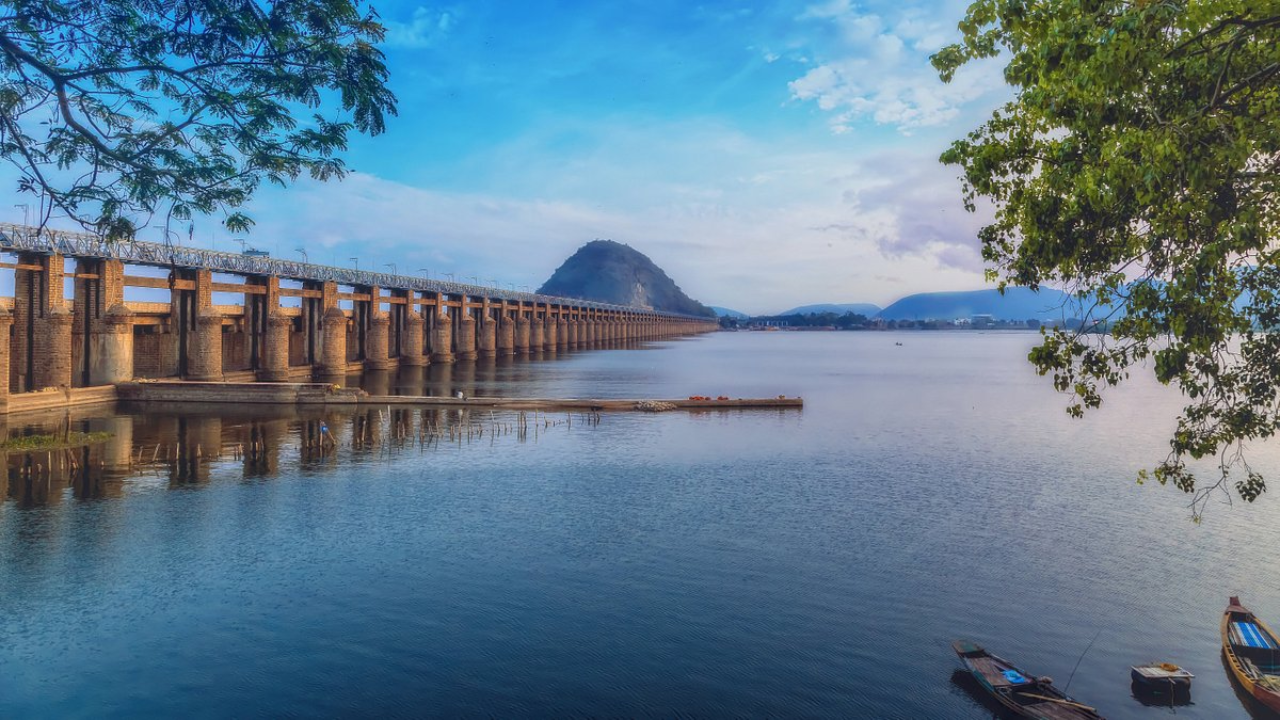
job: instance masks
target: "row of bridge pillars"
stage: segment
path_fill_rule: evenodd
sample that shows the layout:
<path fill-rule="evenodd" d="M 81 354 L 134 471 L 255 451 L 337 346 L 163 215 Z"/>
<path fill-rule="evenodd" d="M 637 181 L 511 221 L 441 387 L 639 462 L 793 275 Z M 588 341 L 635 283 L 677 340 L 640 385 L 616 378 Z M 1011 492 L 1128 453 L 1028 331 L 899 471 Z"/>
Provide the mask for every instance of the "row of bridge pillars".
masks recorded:
<path fill-rule="evenodd" d="M 89 258 L 76 261 L 73 298 L 64 298 L 66 260 L 62 256 L 23 253 L 14 266 L 15 290 L 12 314 L 0 311 L 0 380 L 0 406 L 11 393 L 53 388 L 107 385 L 135 379 L 138 364 L 136 339 L 142 325 L 164 339 L 148 345 L 146 363 L 156 377 L 179 377 L 196 381 L 219 381 L 225 379 L 223 333 L 237 327 L 243 334 L 245 365 L 261 381 L 281 381 L 312 375 L 331 379 L 359 369 L 382 370 L 398 365 L 414 366 L 472 360 L 481 356 L 513 355 L 584 348 L 715 330 L 715 321 L 668 317 L 641 311 L 612 311 L 566 304 L 518 302 L 396 289 L 386 296 L 379 287 L 354 287 L 353 292 L 341 292 L 335 283 L 306 281 L 301 289 L 282 289 L 278 277 L 249 276 L 242 285 L 215 282 L 209 270 L 174 268 L 169 278 L 129 278 L 119 260 Z M 125 302 L 126 284 L 169 290 L 167 304 Z M 213 292 L 243 294 L 243 313 L 230 317 L 213 303 Z M 286 309 L 279 305 L 282 296 L 300 297 L 299 307 Z M 341 302 L 350 300 L 351 310 L 342 309 Z"/>

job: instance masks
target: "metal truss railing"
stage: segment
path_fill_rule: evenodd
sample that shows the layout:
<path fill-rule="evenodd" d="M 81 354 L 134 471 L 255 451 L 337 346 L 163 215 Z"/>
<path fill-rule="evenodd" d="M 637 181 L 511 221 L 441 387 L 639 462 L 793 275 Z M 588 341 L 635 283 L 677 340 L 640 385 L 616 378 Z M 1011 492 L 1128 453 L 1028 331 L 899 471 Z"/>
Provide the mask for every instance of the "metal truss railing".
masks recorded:
<path fill-rule="evenodd" d="M 412 290 L 451 295 L 485 298 L 500 301 L 552 304 L 582 308 L 647 314 L 666 317 L 703 320 L 708 318 L 580 299 L 553 296 L 403 275 L 374 272 L 251 255 L 133 240 L 109 242 L 96 235 L 5 223 L 0 223 L 0 252 L 54 254 L 77 258 L 113 259 L 132 264 L 184 269 L 203 269 L 228 274 L 271 276 L 293 280 L 327 282 L 353 286 L 374 286 L 394 290 Z"/>

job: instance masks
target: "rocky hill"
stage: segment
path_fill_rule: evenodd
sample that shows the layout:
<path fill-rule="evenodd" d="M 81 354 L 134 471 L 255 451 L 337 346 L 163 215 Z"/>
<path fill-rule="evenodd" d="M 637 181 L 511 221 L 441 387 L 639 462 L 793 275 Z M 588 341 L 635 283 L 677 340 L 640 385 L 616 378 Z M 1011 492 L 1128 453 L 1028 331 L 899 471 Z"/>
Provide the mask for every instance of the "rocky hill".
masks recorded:
<path fill-rule="evenodd" d="M 606 240 L 596 240 L 586 244 L 565 261 L 539 289 L 538 293 L 650 308 L 663 311 L 714 317 L 714 311 L 689 297 L 657 266 L 647 256 L 624 244 Z"/>

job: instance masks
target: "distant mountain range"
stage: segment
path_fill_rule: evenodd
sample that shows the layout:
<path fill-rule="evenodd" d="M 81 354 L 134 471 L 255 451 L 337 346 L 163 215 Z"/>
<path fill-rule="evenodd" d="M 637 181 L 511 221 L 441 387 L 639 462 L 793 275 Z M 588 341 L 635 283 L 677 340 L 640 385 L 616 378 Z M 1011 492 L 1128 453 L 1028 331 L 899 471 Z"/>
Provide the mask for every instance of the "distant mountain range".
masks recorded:
<path fill-rule="evenodd" d="M 1009 287 L 1003 295 L 994 289 L 960 292 L 921 293 L 904 297 L 880 311 L 878 317 L 887 320 L 914 320 L 967 318 L 976 315 L 992 315 L 996 320 L 1059 319 L 1079 317 L 1082 313 L 1078 302 L 1065 292 L 1049 288 L 1042 288 L 1038 291 L 1019 287 Z"/>
<path fill-rule="evenodd" d="M 951 292 L 934 292 L 909 295 L 884 308 L 868 303 L 825 303 L 800 306 L 766 316 L 804 315 L 828 313 L 843 315 L 850 312 L 884 320 L 951 320 L 989 314 L 996 320 L 1024 321 L 1031 319 L 1042 320 L 1062 320 L 1085 315 L 1079 301 L 1067 293 L 1051 288 L 1042 288 L 1038 291 L 1020 287 L 1009 287 L 1003 295 L 997 289 Z M 713 310 L 721 317 L 745 318 L 746 314 L 716 306 Z M 1095 316 L 1106 314 L 1095 312 Z"/>
<path fill-rule="evenodd" d="M 863 303 L 832 304 L 828 303 L 801 306 L 776 314 L 780 316 L 791 315 L 803 315 L 829 313 L 840 315 L 851 312 L 871 318 L 881 311 L 880 307 L 873 304 Z"/>
<path fill-rule="evenodd" d="M 749 318 L 750 316 L 739 311 L 717 306 L 709 306 L 712 311 L 714 311 L 717 317 L 727 317 L 741 320 Z"/>
<path fill-rule="evenodd" d="M 716 314 L 709 308 L 690 298 L 648 257 L 627 245 L 607 240 L 596 240 L 583 245 L 555 271 L 550 279 L 539 288 L 538 293 L 650 308 L 657 310 L 712 317 Z"/>

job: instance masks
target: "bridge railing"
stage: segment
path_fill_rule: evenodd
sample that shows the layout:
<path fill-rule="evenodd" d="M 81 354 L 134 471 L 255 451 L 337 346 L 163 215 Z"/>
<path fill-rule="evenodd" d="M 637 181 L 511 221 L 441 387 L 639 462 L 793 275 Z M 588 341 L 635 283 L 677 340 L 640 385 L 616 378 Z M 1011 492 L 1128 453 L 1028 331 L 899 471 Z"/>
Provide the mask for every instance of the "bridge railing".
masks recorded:
<path fill-rule="evenodd" d="M 368 271 L 208 249 L 134 240 L 109 242 L 93 234 L 5 223 L 0 223 L 0 252 L 26 252 L 82 258 L 111 259 L 133 264 L 182 269 L 203 269 L 230 274 L 272 276 L 294 280 L 326 282 L 356 286 L 370 286 L 398 290 L 411 290 L 521 302 L 566 305 L 582 308 L 631 312 L 642 312 L 663 316 L 704 320 L 708 318 L 594 301 L 507 290 L 463 283 Z"/>

